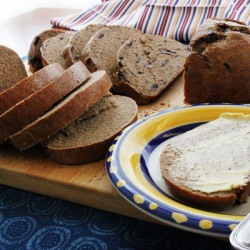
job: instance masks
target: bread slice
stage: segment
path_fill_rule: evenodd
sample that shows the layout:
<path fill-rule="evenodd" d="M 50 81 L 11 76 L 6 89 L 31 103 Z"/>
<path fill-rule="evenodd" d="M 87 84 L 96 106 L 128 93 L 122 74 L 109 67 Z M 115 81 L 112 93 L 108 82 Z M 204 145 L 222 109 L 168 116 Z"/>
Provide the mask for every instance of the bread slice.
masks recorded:
<path fill-rule="evenodd" d="M 46 39 L 53 37 L 65 31 L 57 29 L 48 29 L 50 30 L 45 30 L 40 33 L 34 37 L 30 45 L 30 47 L 28 53 L 28 60 L 29 70 L 33 73 L 42 68 L 43 66 L 41 58 L 41 54 L 40 49 Z"/>
<path fill-rule="evenodd" d="M 41 58 L 43 66 L 49 65 L 49 64 L 57 62 L 58 63 L 65 69 L 67 68 L 64 61 L 63 52 L 69 41 L 73 33 L 74 32 L 64 32 L 53 37 L 46 39 L 43 43 L 40 49 L 41 53 Z"/>
<path fill-rule="evenodd" d="M 160 36 L 148 35 L 144 35 L 139 37 L 128 40 L 121 46 L 117 54 L 117 61 L 118 67 L 117 74 L 118 80 L 114 82 L 115 90 L 132 98 L 139 104 L 147 104 L 157 99 L 162 92 L 166 90 L 173 81 L 183 73 L 185 60 L 190 53 L 187 46 L 177 41 Z"/>
<path fill-rule="evenodd" d="M 79 86 L 89 78 L 90 78 L 91 74 L 87 69 L 82 62 L 79 61 L 67 69 L 62 74 L 39 90 L 34 93 L 18 103 L 10 109 L 0 116 L 0 144 L 7 140 L 9 136 L 17 132 L 46 112 L 48 110 L 56 103 L 66 96 L 73 90 Z M 35 79 L 38 81 L 41 79 Z"/>
<path fill-rule="evenodd" d="M 83 48 L 85 47 L 87 43 L 94 34 L 102 28 L 103 28 L 107 25 L 97 24 L 91 24 L 74 33 L 70 39 L 69 43 L 68 44 L 65 48 L 63 52 L 63 55 L 66 67 L 70 66 L 74 63 L 80 60 L 82 53 Z"/>
<path fill-rule="evenodd" d="M 43 146 L 49 157 L 54 161 L 64 164 L 83 164 L 99 160 L 104 158 L 110 145 L 119 132 L 132 123 L 137 119 L 138 108 L 134 100 L 128 97 L 116 95 L 110 95 L 104 97 L 97 103 L 93 106 L 82 116 L 43 144 Z"/>
<path fill-rule="evenodd" d="M 39 143 L 48 138 L 59 131 L 64 128 L 80 116 L 85 112 L 105 95 L 109 90 L 111 86 L 111 82 L 105 71 L 97 71 L 91 75 L 91 78 L 65 98 L 55 106 L 43 115 L 33 122 L 25 127 L 20 131 L 13 135 L 9 138 L 11 143 L 15 147 L 21 151 L 29 148 Z"/>
<path fill-rule="evenodd" d="M 125 41 L 131 37 L 141 36 L 142 32 L 136 29 L 131 28 L 123 26 L 115 25 L 111 25 L 104 28 L 95 33 L 83 49 L 82 51 L 82 55 L 81 59 L 85 64 L 91 72 L 102 69 L 102 70 L 106 70 L 112 82 L 114 82 L 116 70 L 116 62 L 117 52 L 120 47 Z"/>
<path fill-rule="evenodd" d="M 18 82 L 24 78 L 27 77 L 27 72 L 24 65 L 23 61 L 15 51 L 5 46 L 1 45 L 0 46 L 0 93 L 5 90 L 11 87 Z"/>
<path fill-rule="evenodd" d="M 24 78 L 20 81 L 11 87 L 0 93 L 0 115 L 1 115 L 20 101 L 37 91 L 53 80 L 61 74 L 62 74 L 64 70 L 59 64 L 55 63 L 50 65 L 49 65 L 36 72 L 31 75 Z"/>
<path fill-rule="evenodd" d="M 169 139 L 160 157 L 160 165 L 162 174 L 174 196 L 189 205 L 207 210 L 223 210 L 233 205 L 233 204 L 246 202 L 247 198 L 250 193 L 250 184 L 249 180 L 250 174 L 250 156 L 249 152 L 250 146 L 250 115 L 246 115 L 239 113 L 224 113 L 217 119 L 202 125 L 185 133 Z"/>

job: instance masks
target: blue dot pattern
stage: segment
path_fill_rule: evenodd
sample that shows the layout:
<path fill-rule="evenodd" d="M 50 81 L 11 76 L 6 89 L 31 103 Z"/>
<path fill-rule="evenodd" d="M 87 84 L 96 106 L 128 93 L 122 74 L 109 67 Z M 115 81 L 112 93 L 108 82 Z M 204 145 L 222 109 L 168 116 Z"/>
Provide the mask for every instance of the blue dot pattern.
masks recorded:
<path fill-rule="evenodd" d="M 14 188 L 0 185 L 0 250 L 73 250 L 155 250 L 159 249 L 184 250 L 226 250 L 230 249 L 230 245 L 228 241 L 223 241 L 173 228 L 138 220 L 81 205 L 68 202 L 24 191 Z"/>

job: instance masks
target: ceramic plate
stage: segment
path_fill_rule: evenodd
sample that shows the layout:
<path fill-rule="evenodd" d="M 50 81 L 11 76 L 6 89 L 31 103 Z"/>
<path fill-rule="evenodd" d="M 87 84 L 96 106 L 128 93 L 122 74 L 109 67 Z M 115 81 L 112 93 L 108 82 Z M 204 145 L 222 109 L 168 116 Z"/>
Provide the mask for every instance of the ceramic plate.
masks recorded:
<path fill-rule="evenodd" d="M 223 112 L 242 112 L 250 115 L 250 106 L 246 105 L 226 105 L 203 105 L 189 106 L 169 110 L 165 110 L 140 120 L 127 128 L 116 138 L 110 148 L 106 158 L 106 169 L 109 177 L 114 186 L 123 197 L 138 209 L 165 224 L 193 232 L 218 237 L 227 238 L 235 227 L 245 216 L 250 210 L 250 200 L 244 204 L 235 206 L 221 213 L 210 211 L 206 211 L 193 208 L 175 199 L 168 190 L 160 172 L 159 161 L 159 156 L 167 139 L 171 137 L 187 131 L 205 122 L 215 119 Z"/>

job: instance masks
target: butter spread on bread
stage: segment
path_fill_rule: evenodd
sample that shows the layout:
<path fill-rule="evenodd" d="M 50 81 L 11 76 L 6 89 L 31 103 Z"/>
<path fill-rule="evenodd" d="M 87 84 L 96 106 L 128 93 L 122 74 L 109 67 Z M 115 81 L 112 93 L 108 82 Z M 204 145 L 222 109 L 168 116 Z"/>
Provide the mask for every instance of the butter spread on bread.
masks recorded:
<path fill-rule="evenodd" d="M 184 197 L 180 197 L 189 203 L 189 196 L 195 195 L 194 204 L 199 202 L 201 198 L 201 205 L 206 203 L 206 197 L 215 196 L 219 199 L 224 195 L 235 194 L 235 200 L 229 204 L 223 203 L 222 209 L 238 201 L 244 202 L 248 194 L 244 194 L 244 200 L 238 199 L 245 187 L 246 193 L 249 192 L 250 158 L 250 115 L 238 113 L 224 113 L 218 119 L 204 124 L 196 128 L 185 133 L 170 139 L 162 153 L 160 159 L 161 170 L 163 176 L 179 198 L 178 193 L 185 189 L 187 192 Z M 216 209 L 218 208 L 210 204 L 211 208 Z M 200 194 L 203 198 L 199 197 Z"/>

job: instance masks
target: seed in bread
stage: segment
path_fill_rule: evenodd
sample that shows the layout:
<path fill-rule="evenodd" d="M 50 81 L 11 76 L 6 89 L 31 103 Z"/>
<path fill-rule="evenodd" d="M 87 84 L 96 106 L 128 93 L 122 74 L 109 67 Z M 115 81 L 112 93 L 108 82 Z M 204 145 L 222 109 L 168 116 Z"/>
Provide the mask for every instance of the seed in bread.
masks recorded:
<path fill-rule="evenodd" d="M 83 48 L 85 47 L 87 43 L 94 34 L 101 29 L 105 27 L 105 25 L 99 24 L 91 24 L 74 33 L 70 39 L 68 44 L 65 48 L 63 52 L 63 55 L 66 67 L 70 66 L 74 63 L 80 60 L 82 53 Z"/>
<path fill-rule="evenodd" d="M 47 139 L 51 136 L 67 126 L 72 122 L 79 117 L 104 96 L 109 90 L 112 84 L 110 80 L 105 71 L 100 70 L 91 74 L 91 78 L 84 83 L 47 112 L 43 115 L 31 123 L 15 134 L 9 137 L 10 142 L 13 146 L 22 151 L 31 147 Z"/>
<path fill-rule="evenodd" d="M 134 100 L 128 97 L 116 95 L 109 95 L 104 97 L 87 111 L 85 114 L 76 120 L 66 128 L 61 131 L 47 141 L 42 144 L 49 157 L 54 161 L 65 164 L 84 164 L 104 158 L 108 149 L 112 142 L 119 132 L 132 123 L 137 119 L 138 107 Z"/>
<path fill-rule="evenodd" d="M 114 82 L 116 71 L 116 64 L 117 52 L 120 47 L 125 41 L 131 37 L 141 36 L 142 32 L 136 29 L 131 28 L 123 26 L 116 25 L 112 25 L 104 28 L 95 33 L 83 49 L 82 51 L 82 55 L 81 59 L 92 73 L 97 70 L 106 70 L 112 82 Z"/>
<path fill-rule="evenodd" d="M 245 202 L 250 192 L 250 184 L 249 180 L 250 172 L 250 115 L 246 115 L 239 113 L 224 113 L 218 119 L 199 126 L 183 134 L 174 137 L 168 140 L 164 149 L 160 157 L 160 165 L 162 174 L 174 196 L 183 201 L 189 205 L 209 210 L 223 210 L 231 206 L 236 203 L 241 203 Z"/>
<path fill-rule="evenodd" d="M 144 35 L 139 37 L 130 39 L 123 44 L 118 51 L 117 56 L 118 71 L 117 76 L 118 80 L 114 82 L 115 90 L 132 98 L 139 104 L 146 104 L 157 99 L 162 92 L 167 89 L 172 82 L 183 72 L 185 60 L 190 53 L 187 46 L 180 43 L 180 42 L 160 36 Z"/>
<path fill-rule="evenodd" d="M 0 144 L 7 140 L 9 136 L 17 132 L 27 125 L 35 120 L 42 115 L 54 105 L 62 99 L 72 91 L 83 83 L 89 78 L 90 78 L 91 74 L 87 69 L 82 62 L 79 61 L 67 69 L 62 73 L 55 79 L 51 81 L 42 88 L 37 91 L 23 100 L 19 102 L 0 116 Z"/>
<path fill-rule="evenodd" d="M 5 46 L 1 45 L 0 46 L 0 92 L 1 92 L 11 87 L 26 77 L 27 77 L 27 72 L 24 65 L 23 61 L 15 51 Z"/>

